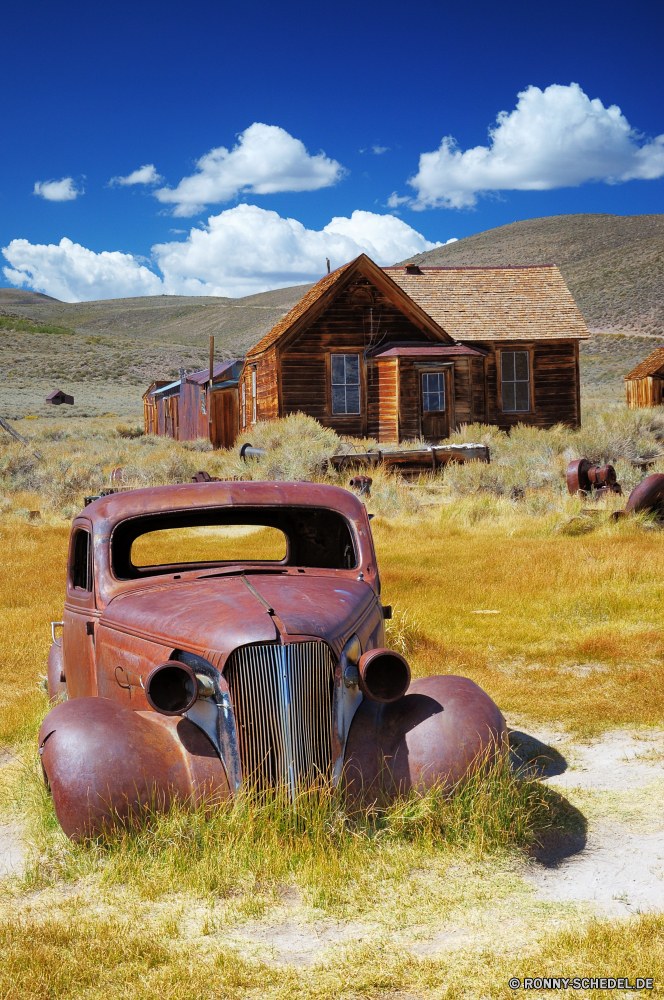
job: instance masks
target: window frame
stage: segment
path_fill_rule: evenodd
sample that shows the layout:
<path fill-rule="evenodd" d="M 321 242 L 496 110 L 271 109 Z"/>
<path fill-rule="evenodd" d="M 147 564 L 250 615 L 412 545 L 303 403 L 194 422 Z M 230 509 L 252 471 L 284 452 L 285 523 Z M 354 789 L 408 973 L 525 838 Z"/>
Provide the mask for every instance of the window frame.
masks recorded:
<path fill-rule="evenodd" d="M 328 376 L 327 380 L 329 413 L 330 417 L 337 419 L 354 418 L 362 418 L 363 406 L 363 376 L 362 353 L 358 351 L 347 351 L 333 351 L 328 353 Z M 358 379 L 357 383 L 332 383 L 332 377 L 333 358 L 338 357 L 352 357 L 357 358 L 358 364 Z M 342 412 L 335 412 L 334 407 L 334 400 L 333 387 L 338 385 L 358 387 L 358 410 L 350 412 L 346 411 Z"/>
<path fill-rule="evenodd" d="M 93 566 L 93 558 L 92 535 L 91 529 L 84 525 L 77 525 L 72 533 L 71 548 L 71 564 L 69 568 L 69 578 L 71 589 L 77 594 L 84 595 L 91 595 L 93 591 L 93 583 L 94 579 Z M 86 556 L 86 587 L 77 582 L 78 558 L 78 540 L 81 535 L 85 535 L 87 539 Z"/>
<path fill-rule="evenodd" d="M 425 369 L 420 371 L 421 412 L 423 416 L 426 413 L 446 413 L 448 404 L 447 377 L 446 373 L 448 369 L 432 370 Z M 436 375 L 442 378 L 443 389 L 442 392 L 444 405 L 442 409 L 432 410 L 425 410 L 424 405 L 425 390 L 424 387 L 424 377 L 431 375 Z M 432 395 L 427 389 L 426 395 Z M 438 395 L 440 395 L 440 390 L 438 390 Z"/>
<path fill-rule="evenodd" d="M 244 378 L 241 385 L 241 395 L 242 417 L 242 428 L 246 427 L 246 380 Z"/>
<path fill-rule="evenodd" d="M 252 404 L 252 423 L 257 423 L 257 372 L 255 367 L 251 371 Z"/>
<path fill-rule="evenodd" d="M 512 347 L 502 347 L 496 351 L 496 370 L 501 414 L 511 417 L 516 417 L 526 414 L 532 414 L 534 410 L 533 348 L 531 345 L 516 345 Z M 503 360 L 503 355 L 520 353 L 527 354 L 528 364 L 528 409 L 505 409 L 502 372 Z M 504 380 L 515 385 L 517 381 L 522 382 L 526 380 L 515 380 Z"/>

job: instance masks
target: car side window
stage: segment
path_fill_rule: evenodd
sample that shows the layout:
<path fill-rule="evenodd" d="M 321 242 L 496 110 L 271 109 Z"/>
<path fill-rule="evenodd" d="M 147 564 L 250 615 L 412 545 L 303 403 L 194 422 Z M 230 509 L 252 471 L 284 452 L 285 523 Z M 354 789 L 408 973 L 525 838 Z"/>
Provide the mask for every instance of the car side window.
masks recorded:
<path fill-rule="evenodd" d="M 79 527 L 75 533 L 72 546 L 73 560 L 71 574 L 72 586 L 88 592 L 92 590 L 92 563 L 91 536 L 88 530 Z"/>

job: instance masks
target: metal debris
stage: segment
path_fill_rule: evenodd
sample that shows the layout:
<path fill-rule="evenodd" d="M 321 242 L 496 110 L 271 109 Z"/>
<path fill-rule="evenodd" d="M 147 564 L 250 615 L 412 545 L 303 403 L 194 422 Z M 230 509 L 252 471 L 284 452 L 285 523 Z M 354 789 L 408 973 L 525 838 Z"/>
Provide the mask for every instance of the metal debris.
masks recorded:
<path fill-rule="evenodd" d="M 368 498 L 371 496 L 370 489 L 373 481 L 371 477 L 364 475 L 359 475 L 350 479 L 349 484 L 356 491 L 359 496 L 364 496 Z"/>
<path fill-rule="evenodd" d="M 647 477 L 631 492 L 625 509 L 625 513 L 651 512 L 660 516 L 664 515 L 664 474 L 656 473 Z"/>
<path fill-rule="evenodd" d="M 617 481 L 616 473 L 614 467 L 609 464 L 603 466 L 592 465 L 586 458 L 569 462 L 566 475 L 569 494 L 584 497 L 590 494 L 597 497 L 611 493 L 622 496 L 622 487 Z"/>
<path fill-rule="evenodd" d="M 200 470 L 195 473 L 190 482 L 196 483 L 217 482 L 223 481 L 218 477 L 212 477 L 206 470 Z"/>
<path fill-rule="evenodd" d="M 245 462 L 250 459 L 258 460 L 268 455 L 265 449 L 253 447 L 250 443 L 244 443 L 240 449 L 240 456 Z"/>

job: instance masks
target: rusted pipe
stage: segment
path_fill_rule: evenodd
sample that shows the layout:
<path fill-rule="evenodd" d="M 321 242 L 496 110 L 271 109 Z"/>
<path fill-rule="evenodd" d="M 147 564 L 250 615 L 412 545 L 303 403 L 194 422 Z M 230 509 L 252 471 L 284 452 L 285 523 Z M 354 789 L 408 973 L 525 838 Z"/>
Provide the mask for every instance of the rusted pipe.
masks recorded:
<path fill-rule="evenodd" d="M 254 447 L 248 443 L 244 443 L 240 449 L 240 457 L 246 462 L 249 458 L 259 460 L 267 455 L 267 451 L 264 449 Z"/>
<path fill-rule="evenodd" d="M 593 492 L 597 495 L 612 493 L 622 496 L 622 487 L 617 481 L 615 469 L 610 463 L 603 466 L 592 465 L 586 458 L 569 462 L 566 474 L 567 484 L 570 495 L 584 495 Z"/>
<path fill-rule="evenodd" d="M 359 683 L 360 689 L 365 696 L 377 702 L 387 704 L 395 701 L 404 696 L 410 684 L 411 675 L 408 663 L 401 654 L 385 648 L 377 648 L 364 653 L 359 661 Z"/>

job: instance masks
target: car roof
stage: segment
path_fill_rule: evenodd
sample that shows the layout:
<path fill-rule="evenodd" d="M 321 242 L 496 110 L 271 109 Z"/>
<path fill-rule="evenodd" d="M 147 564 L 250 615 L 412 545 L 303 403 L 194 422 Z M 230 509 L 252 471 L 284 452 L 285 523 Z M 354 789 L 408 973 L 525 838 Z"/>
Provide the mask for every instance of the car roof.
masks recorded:
<path fill-rule="evenodd" d="M 354 521 L 364 517 L 364 506 L 355 495 L 344 489 L 330 485 L 305 482 L 245 481 L 222 481 L 159 486 L 125 491 L 101 497 L 88 505 L 82 514 L 96 525 L 107 529 L 124 520 L 146 514 L 229 506 L 277 506 L 322 507 L 338 511 Z"/>

